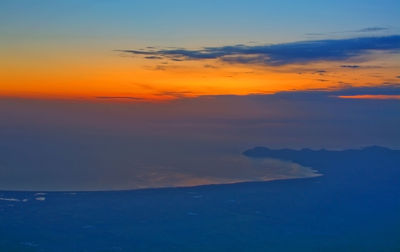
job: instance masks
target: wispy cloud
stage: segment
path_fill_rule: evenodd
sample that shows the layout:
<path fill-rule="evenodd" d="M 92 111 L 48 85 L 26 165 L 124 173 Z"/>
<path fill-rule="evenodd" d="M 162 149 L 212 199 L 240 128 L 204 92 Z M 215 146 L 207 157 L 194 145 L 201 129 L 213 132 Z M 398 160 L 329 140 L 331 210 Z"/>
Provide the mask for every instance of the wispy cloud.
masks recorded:
<path fill-rule="evenodd" d="M 338 96 L 338 98 L 347 99 L 365 99 L 382 100 L 400 100 L 400 95 L 341 95 L 343 96 Z"/>
<path fill-rule="evenodd" d="M 342 68 L 351 68 L 355 69 L 356 68 L 360 68 L 360 66 L 358 65 L 341 65 Z"/>
<path fill-rule="evenodd" d="M 394 51 L 398 52 L 400 48 L 400 35 L 391 35 L 393 36 L 373 37 L 364 37 L 344 39 L 333 39 L 304 41 L 267 45 L 239 45 L 215 47 L 205 47 L 197 50 L 181 49 L 143 50 L 116 50 L 125 53 L 137 55 L 142 55 L 149 59 L 161 57 L 176 61 L 189 60 L 217 59 L 222 61 L 231 63 L 254 64 L 259 64 L 271 66 L 277 66 L 298 63 L 307 63 L 319 61 L 342 61 L 366 54 L 371 50 L 390 51 Z"/>
<path fill-rule="evenodd" d="M 310 100 L 317 100 L 338 99 L 352 99 L 375 100 L 396 100 L 400 99 L 400 83 L 384 83 L 378 86 L 371 86 L 349 87 L 339 87 L 336 89 L 332 88 L 315 90 L 295 91 L 285 91 L 270 95 L 270 97 L 274 97 L 282 99 Z"/>
<path fill-rule="evenodd" d="M 383 27 L 376 26 L 372 27 L 366 27 L 361 29 L 353 30 L 338 31 L 323 33 L 319 33 L 313 32 L 304 34 L 307 36 L 324 36 L 332 34 L 342 34 L 355 33 L 353 34 L 362 33 L 375 33 L 380 32 L 387 31 L 390 29 L 387 27 Z"/>
<path fill-rule="evenodd" d="M 356 32 L 374 32 L 388 30 L 388 28 L 386 27 L 368 27 L 358 30 L 354 31 Z"/>
<path fill-rule="evenodd" d="M 139 100 L 144 100 L 144 99 L 140 97 L 124 96 L 98 96 L 95 98 L 100 99 L 121 99 L 136 100 L 141 101 Z"/>

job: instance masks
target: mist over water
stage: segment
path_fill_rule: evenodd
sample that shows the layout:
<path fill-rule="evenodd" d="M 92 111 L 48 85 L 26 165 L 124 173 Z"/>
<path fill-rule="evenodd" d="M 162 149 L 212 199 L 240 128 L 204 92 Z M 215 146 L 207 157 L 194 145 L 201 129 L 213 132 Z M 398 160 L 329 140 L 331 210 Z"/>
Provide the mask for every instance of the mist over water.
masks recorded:
<path fill-rule="evenodd" d="M 39 141 L 40 136 L 15 140 L 12 147 L 6 150 L 3 145 L 2 159 L 3 163 L 0 169 L 0 189 L 7 190 L 112 190 L 169 187 L 233 183 L 251 181 L 264 181 L 278 179 L 309 177 L 317 175 L 309 168 L 292 163 L 278 160 L 251 160 L 232 150 L 231 146 L 220 144 L 217 148 L 215 143 L 205 141 L 195 148 L 188 147 L 186 142 L 173 142 L 151 138 L 141 140 L 132 136 L 126 139 L 122 138 L 99 136 L 83 136 L 79 139 L 55 139 L 51 137 L 45 141 Z"/>
<path fill-rule="evenodd" d="M 179 100 L 163 104 L 141 103 L 108 103 L 0 99 L 0 113 L 2 117 L 0 125 L 0 190 L 111 190 L 187 186 L 298 178 L 318 176 L 318 167 L 304 167 L 298 164 L 277 160 L 252 161 L 241 154 L 244 150 L 257 146 L 268 146 L 272 148 L 331 148 L 335 149 L 356 147 L 374 144 L 398 148 L 399 133 L 396 127 L 398 119 L 380 111 L 397 109 L 398 104 L 391 101 L 382 101 L 378 108 L 375 101 L 344 101 L 314 94 L 314 99 L 303 100 L 304 94 L 293 94 L 285 98 L 281 96 L 238 96 L 205 97 Z M 358 111 L 369 110 L 368 118 Z"/>

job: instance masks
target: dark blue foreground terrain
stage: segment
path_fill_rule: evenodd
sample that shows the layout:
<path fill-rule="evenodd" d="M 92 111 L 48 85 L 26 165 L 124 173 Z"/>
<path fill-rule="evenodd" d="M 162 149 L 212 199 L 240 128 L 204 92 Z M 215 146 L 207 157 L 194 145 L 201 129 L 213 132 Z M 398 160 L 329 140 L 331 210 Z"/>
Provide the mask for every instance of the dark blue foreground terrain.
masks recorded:
<path fill-rule="evenodd" d="M 400 251 L 400 152 L 378 147 L 370 147 L 360 150 L 335 151 L 289 150 L 273 150 L 265 148 L 256 148 L 243 153 L 250 158 L 274 158 L 292 161 L 316 169 L 325 176 L 315 178 L 199 187 L 109 192 L 81 192 L 75 193 L 53 192 L 38 194 L 34 192 L 0 192 L 0 251 L 139 251 L 333 251 Z"/>

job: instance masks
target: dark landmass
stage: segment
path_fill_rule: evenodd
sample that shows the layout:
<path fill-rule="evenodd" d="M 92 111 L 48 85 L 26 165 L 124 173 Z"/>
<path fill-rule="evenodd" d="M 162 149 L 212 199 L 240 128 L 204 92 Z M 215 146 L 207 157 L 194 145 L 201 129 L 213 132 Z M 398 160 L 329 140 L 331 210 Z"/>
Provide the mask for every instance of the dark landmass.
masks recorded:
<path fill-rule="evenodd" d="M 320 252 L 354 251 L 371 252 L 381 251 L 390 252 L 400 251 L 400 151 L 379 147 L 369 147 L 358 150 L 330 151 L 324 150 L 276 150 L 258 147 L 244 152 L 248 158 L 275 158 L 292 161 L 318 170 L 325 175 L 312 178 L 226 185 L 217 185 L 188 188 L 174 188 L 105 192 L 79 192 L 75 193 L 51 192 L 43 195 L 32 192 L 0 192 L 0 202 L 0 251 L 143 251 L 269 251 L 280 252 L 289 251 Z"/>
<path fill-rule="evenodd" d="M 325 175 L 323 181 L 344 186 L 356 188 L 360 189 L 367 184 L 371 186 L 396 186 L 400 180 L 400 150 L 393 150 L 388 148 L 377 146 L 370 146 L 360 149 L 355 149 L 335 151 L 323 149 L 319 150 L 303 149 L 299 150 L 283 149 L 275 150 L 264 147 L 256 147 L 246 151 L 242 154 L 251 158 L 271 158 L 294 162 L 304 166 L 311 167 L 316 170 Z"/>
<path fill-rule="evenodd" d="M 305 166 L 314 166 L 325 165 L 327 161 L 336 163 L 341 162 L 346 162 L 346 164 L 338 166 L 331 170 L 329 168 L 319 167 L 319 168 L 324 170 L 324 172 L 338 172 L 345 167 L 349 168 L 347 162 L 351 162 L 356 166 L 352 168 L 358 167 L 362 164 L 367 165 L 360 170 L 360 172 L 365 172 L 373 170 L 377 168 L 375 165 L 383 169 L 389 166 L 398 166 L 400 161 L 400 151 L 378 146 L 370 146 L 360 149 L 338 150 L 327 150 L 323 149 L 319 150 L 303 149 L 299 150 L 285 149 L 278 149 L 276 150 L 265 147 L 257 147 L 244 151 L 243 155 L 253 158 L 272 158 L 295 162 Z"/>

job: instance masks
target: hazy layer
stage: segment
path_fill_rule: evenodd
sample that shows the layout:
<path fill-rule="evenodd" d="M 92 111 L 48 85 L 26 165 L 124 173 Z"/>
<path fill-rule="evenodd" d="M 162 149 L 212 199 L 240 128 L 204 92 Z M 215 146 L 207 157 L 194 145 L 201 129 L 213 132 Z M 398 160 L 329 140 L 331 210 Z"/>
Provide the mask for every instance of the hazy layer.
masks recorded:
<path fill-rule="evenodd" d="M 294 93 L 269 96 L 235 96 L 205 97 L 194 99 L 184 99 L 168 103 L 91 103 L 58 101 L 12 100 L 0 99 L 0 189 L 7 190 L 100 190 L 182 186 L 310 177 L 317 175 L 310 169 L 296 164 L 272 160 L 260 162 L 245 158 L 241 154 L 244 150 L 257 146 L 268 146 L 272 148 L 347 148 L 372 145 L 374 144 L 397 148 L 400 137 L 398 129 L 399 121 L 397 116 L 399 105 L 397 101 L 383 100 L 346 100 L 332 97 L 330 92 Z"/>

